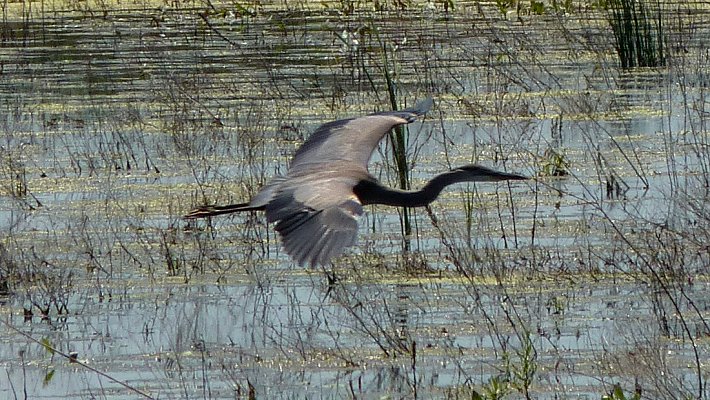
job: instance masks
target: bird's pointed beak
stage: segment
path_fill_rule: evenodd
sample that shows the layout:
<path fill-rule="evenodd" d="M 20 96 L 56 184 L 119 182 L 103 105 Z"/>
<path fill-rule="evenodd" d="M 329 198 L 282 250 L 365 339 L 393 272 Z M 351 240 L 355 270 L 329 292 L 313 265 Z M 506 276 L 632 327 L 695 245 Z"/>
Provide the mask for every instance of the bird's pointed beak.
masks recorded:
<path fill-rule="evenodd" d="M 530 178 L 523 175 L 498 171 L 478 165 L 469 165 L 458 168 L 459 169 L 475 176 L 474 181 L 490 182 L 494 182 L 508 180 L 526 180 Z"/>
<path fill-rule="evenodd" d="M 527 180 L 530 178 L 528 177 L 523 175 L 517 174 L 505 173 L 499 172 L 496 180 Z"/>

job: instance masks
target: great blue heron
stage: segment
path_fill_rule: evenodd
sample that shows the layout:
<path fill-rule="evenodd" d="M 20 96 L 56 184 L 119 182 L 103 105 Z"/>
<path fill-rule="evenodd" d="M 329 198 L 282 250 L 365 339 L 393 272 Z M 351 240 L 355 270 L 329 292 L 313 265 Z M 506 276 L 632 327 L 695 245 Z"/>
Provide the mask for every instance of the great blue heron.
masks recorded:
<path fill-rule="evenodd" d="M 466 165 L 435 176 L 419 191 L 406 191 L 385 187 L 368 172 L 367 166 L 373 152 L 380 141 L 393 127 L 412 122 L 429 110 L 433 103 L 432 99 L 426 99 L 412 108 L 399 111 L 377 113 L 361 117 L 333 121 L 320 126 L 295 153 L 286 175 L 273 178 L 247 203 L 200 207 L 185 215 L 187 219 L 201 218 L 237 212 L 264 210 L 268 222 L 276 222 L 275 229 L 280 234 L 285 251 L 301 265 L 325 265 L 334 257 L 342 253 L 344 249 L 356 243 L 358 219 L 364 212 L 363 206 L 371 204 L 412 207 L 424 206 L 434 201 L 445 187 L 454 183 L 480 181 L 524 180 L 525 176 L 500 172 L 476 165 Z"/>

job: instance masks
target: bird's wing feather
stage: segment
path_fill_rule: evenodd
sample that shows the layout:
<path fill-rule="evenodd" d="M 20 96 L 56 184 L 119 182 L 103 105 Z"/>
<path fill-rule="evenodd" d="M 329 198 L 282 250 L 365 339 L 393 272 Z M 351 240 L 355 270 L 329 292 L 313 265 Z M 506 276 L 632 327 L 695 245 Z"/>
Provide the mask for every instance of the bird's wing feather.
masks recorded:
<path fill-rule="evenodd" d="M 352 190 L 360 181 L 373 179 L 367 172 L 367 165 L 372 153 L 384 135 L 395 126 L 411 122 L 429 110 L 433 103 L 430 98 L 412 108 L 399 111 L 386 112 L 327 123 L 318 128 L 297 151 L 291 162 L 287 175 L 276 177 L 261 189 L 250 203 L 232 207 L 212 208 L 206 211 L 223 213 L 246 210 L 264 209 L 269 222 L 275 222 L 286 252 L 300 264 L 321 265 L 326 264 L 346 248 L 356 243 L 358 225 L 357 220 L 363 213 L 362 203 Z M 203 209 L 201 214 L 191 217 L 208 216 Z"/>
<path fill-rule="evenodd" d="M 348 162 L 366 168 L 372 153 L 382 138 L 395 126 L 413 122 L 419 116 L 427 112 L 434 103 L 430 98 L 421 102 L 412 108 L 399 111 L 384 112 L 360 117 L 329 122 L 317 128 L 297 151 L 290 164 L 289 171 L 317 170 L 322 165 L 334 162 Z"/>
<path fill-rule="evenodd" d="M 332 173 L 322 173 L 297 177 L 283 184 L 264 209 L 269 222 L 276 222 L 275 228 L 280 234 L 285 251 L 301 265 L 325 265 L 334 257 L 342 253 L 344 249 L 356 243 L 358 226 L 357 220 L 363 213 L 363 206 L 351 190 L 357 180 Z"/>

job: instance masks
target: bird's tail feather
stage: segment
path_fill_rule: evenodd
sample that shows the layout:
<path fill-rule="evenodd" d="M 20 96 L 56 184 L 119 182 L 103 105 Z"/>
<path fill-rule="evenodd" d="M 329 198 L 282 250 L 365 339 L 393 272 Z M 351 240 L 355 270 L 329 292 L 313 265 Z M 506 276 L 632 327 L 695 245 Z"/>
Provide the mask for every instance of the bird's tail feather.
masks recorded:
<path fill-rule="evenodd" d="M 185 219 L 194 219 L 210 217 L 225 214 L 247 211 L 263 210 L 265 206 L 251 206 L 250 203 L 240 203 L 238 204 L 233 204 L 221 206 L 204 206 L 194 209 L 184 216 Z"/>

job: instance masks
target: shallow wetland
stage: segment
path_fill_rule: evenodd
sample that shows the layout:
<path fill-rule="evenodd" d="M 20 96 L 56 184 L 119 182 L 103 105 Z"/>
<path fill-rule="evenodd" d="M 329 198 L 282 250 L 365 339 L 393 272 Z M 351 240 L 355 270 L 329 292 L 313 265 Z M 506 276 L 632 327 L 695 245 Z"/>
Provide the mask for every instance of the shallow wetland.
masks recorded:
<path fill-rule="evenodd" d="M 660 9 L 662 66 L 622 69 L 608 1 L 369 1 L 171 2 L 131 1 L 4 2 L 0 32 L 0 347 L 0 398 L 245 398 L 602 399 L 710 399 L 710 209 L 710 95 L 710 5 L 706 2 L 645 2 Z M 471 162 L 532 177 L 526 182 L 456 185 L 425 210 L 367 207 L 357 246 L 328 268 L 340 279 L 329 283 L 326 271 L 298 267 L 283 253 L 272 227 L 257 213 L 189 222 L 181 217 L 197 205 L 245 202 L 269 178 L 284 171 L 293 152 L 320 123 L 409 105 L 430 95 L 436 104 L 421 122 L 410 124 L 401 142 L 388 136 L 373 157 L 370 171 L 388 185 L 420 187 L 431 175 Z M 394 147 L 406 157 L 405 177 L 400 176 Z"/>

